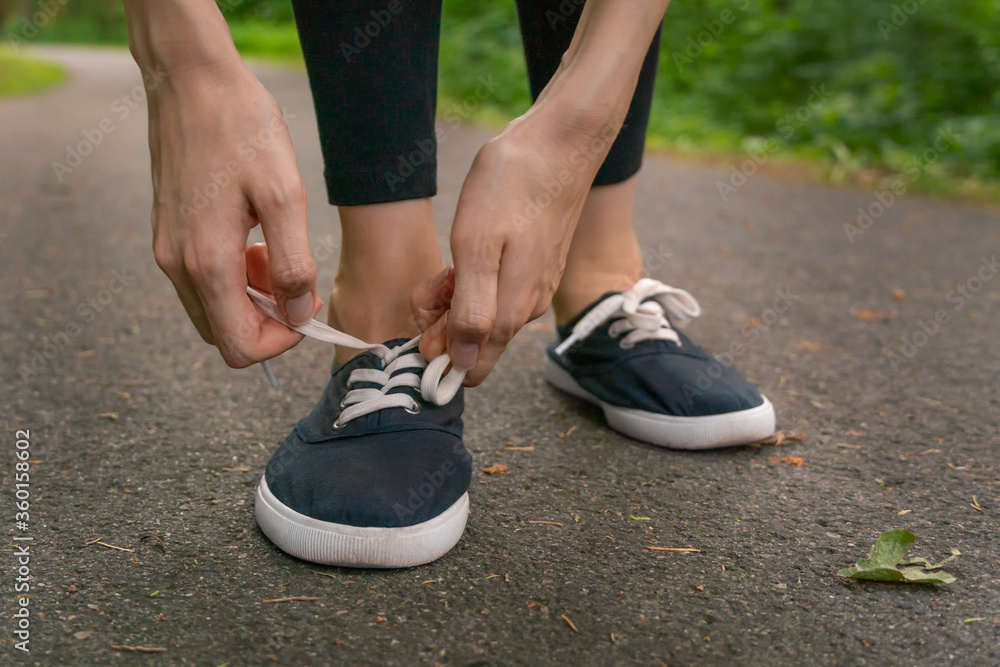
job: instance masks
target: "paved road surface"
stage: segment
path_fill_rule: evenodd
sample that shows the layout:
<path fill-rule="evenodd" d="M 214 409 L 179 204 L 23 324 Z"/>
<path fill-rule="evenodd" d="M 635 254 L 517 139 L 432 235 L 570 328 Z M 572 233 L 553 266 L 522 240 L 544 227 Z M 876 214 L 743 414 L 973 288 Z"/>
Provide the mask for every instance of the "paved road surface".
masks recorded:
<path fill-rule="evenodd" d="M 998 209 L 914 198 L 896 202 L 851 244 L 843 228 L 876 201 L 873 193 L 753 177 L 723 202 L 716 187 L 728 172 L 650 157 L 640 179 L 637 222 L 651 275 L 694 292 L 707 312 L 688 331 L 717 353 L 739 344 L 736 362 L 776 404 L 781 429 L 805 441 L 707 454 L 684 454 L 647 447 L 605 430 L 598 414 L 555 393 L 540 379 L 540 354 L 553 333 L 549 318 L 522 331 L 488 383 L 468 395 L 467 440 L 476 462 L 469 530 L 457 548 L 434 565 L 391 573 L 315 567 L 277 552 L 254 526 L 251 493 L 269 455 L 325 385 L 331 350 L 310 341 L 273 363 L 283 389 L 272 393 L 259 370 L 231 371 L 198 337 L 150 255 L 150 194 L 144 106 L 125 112 L 139 73 L 123 51 L 50 50 L 73 74 L 67 86 L 40 96 L 0 102 L 0 349 L 2 353 L 4 532 L 32 536 L 31 659 L 41 665 L 565 664 L 570 665 L 808 664 L 993 665 L 1000 663 L 1000 495 L 997 478 L 1000 402 L 1000 279 L 979 280 L 977 272 L 1000 248 Z M 305 75 L 260 67 L 261 78 L 286 108 L 310 198 L 311 231 L 324 290 L 334 275 L 339 231 L 323 193 L 318 142 Z M 949 587 L 904 588 L 842 580 L 834 572 L 864 555 L 881 530 L 905 526 L 918 536 L 914 554 L 938 557 L 957 547 L 965 556 L 949 568 L 959 579 Z M 465 171 L 489 130 L 445 126 L 441 194 L 435 201 L 443 239 Z M 14 529 L 13 468 L 16 429 L 31 429 L 31 523 L 26 532 Z M 5 548 L 2 662 L 24 659 L 13 645 L 15 556 Z M 52 165 L 88 136 L 102 141 L 59 181 Z M 166 653 L 139 655 L 113 650 L 111 644 L 166 648 Z M 920 329 L 939 310 L 949 317 L 931 336 Z M 510 467 L 507 475 L 486 476 L 477 470 L 499 462 Z M 902 347 L 904 337 L 916 343 L 910 359 L 885 353 Z M 656 552 L 648 546 L 698 548 L 698 553 Z M 318 597 L 316 601 L 264 603 L 285 596 Z M 85 544 L 95 538 L 132 552 Z M 792 305 L 771 311 L 781 292 Z M 507 441 L 535 450 L 504 452 Z"/>

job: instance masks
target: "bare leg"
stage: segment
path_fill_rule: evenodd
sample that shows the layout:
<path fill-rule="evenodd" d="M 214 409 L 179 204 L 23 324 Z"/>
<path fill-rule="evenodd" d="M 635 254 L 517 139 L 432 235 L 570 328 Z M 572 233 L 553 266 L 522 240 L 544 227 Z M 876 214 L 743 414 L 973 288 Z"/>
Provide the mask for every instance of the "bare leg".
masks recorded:
<path fill-rule="evenodd" d="M 592 188 L 586 202 L 573 238 L 564 273 L 552 303 L 558 326 L 567 323 L 587 306 L 606 292 L 627 290 L 640 278 L 643 269 L 642 256 L 632 225 L 635 195 L 635 176 L 620 183 Z"/>
<path fill-rule="evenodd" d="M 397 337 L 412 337 L 419 333 L 411 313 L 409 297 L 413 288 L 441 271 L 444 265 L 434 225 L 430 198 L 389 203 L 339 208 L 343 238 L 339 266 L 330 299 L 328 323 L 333 327 L 369 342 L 380 342 Z M 343 364 L 359 351 L 337 347 L 336 360 Z"/>

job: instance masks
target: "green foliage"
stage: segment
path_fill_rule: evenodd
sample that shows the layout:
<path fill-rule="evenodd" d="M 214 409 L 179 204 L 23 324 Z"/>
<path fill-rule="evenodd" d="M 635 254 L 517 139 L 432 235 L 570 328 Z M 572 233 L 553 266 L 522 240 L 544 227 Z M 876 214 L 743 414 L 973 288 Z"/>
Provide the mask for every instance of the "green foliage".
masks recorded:
<path fill-rule="evenodd" d="M 922 557 L 906 559 L 905 555 L 915 540 L 913 533 L 904 529 L 893 529 L 882 534 L 872 548 L 868 558 L 860 560 L 854 566 L 838 571 L 839 576 L 875 581 L 917 583 L 951 583 L 955 581 L 954 575 L 939 570 L 943 565 L 961 555 L 958 550 L 952 548 L 952 555 L 935 564 Z M 898 569 L 899 565 L 906 566 Z"/>
<path fill-rule="evenodd" d="M 62 67 L 56 64 L 25 57 L 16 54 L 4 48 L 0 48 L 0 97 L 4 97 L 37 92 L 61 83 L 65 78 L 66 74 Z"/>
<path fill-rule="evenodd" d="M 272 24 L 263 22 L 257 19 L 231 21 L 230 28 L 234 42 L 240 53 L 246 56 L 263 57 L 284 61 L 301 62 L 301 51 L 297 31 L 293 23 L 287 23 Z"/>
<path fill-rule="evenodd" d="M 969 0 L 958 4 L 920 0 L 840 0 L 703 0 L 672 3 L 664 21 L 659 73 L 650 128 L 652 143 L 680 148 L 732 152 L 774 137 L 785 154 L 823 158 L 843 171 L 873 168 L 900 173 L 944 135 L 950 139 L 945 150 L 915 176 L 927 180 L 1000 181 L 1000 0 Z M 445 0 L 439 70 L 443 111 L 475 94 L 481 76 L 494 78 L 500 85 L 473 113 L 474 118 L 506 119 L 523 112 L 531 104 L 513 1 Z M 290 0 L 217 0 L 243 54 L 300 59 Z M 121 0 L 69 1 L 56 19 L 42 31 L 41 39 L 53 41 L 125 42 Z M 33 1 L 0 0 L 6 6 L 33 7 Z"/>

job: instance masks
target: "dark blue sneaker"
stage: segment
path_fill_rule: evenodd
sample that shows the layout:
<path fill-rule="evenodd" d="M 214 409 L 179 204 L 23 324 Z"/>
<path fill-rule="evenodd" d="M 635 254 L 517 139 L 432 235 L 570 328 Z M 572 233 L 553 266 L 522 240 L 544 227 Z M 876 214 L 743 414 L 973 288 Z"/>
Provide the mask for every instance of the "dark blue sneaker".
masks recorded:
<path fill-rule="evenodd" d="M 462 443 L 463 373 L 454 371 L 440 381 L 449 359 L 444 355 L 428 365 L 417 349 L 418 339 L 390 341 L 384 345 L 368 345 L 314 321 L 296 329 L 313 337 L 367 350 L 336 370 L 311 415 L 299 422 L 271 459 L 256 491 L 256 518 L 261 529 L 274 544 L 291 555 L 317 563 L 353 567 L 399 568 L 425 564 L 442 556 L 457 544 L 465 529 L 469 508 L 468 489 L 471 477 L 471 456 Z"/>
<path fill-rule="evenodd" d="M 733 368 L 719 362 L 672 327 L 669 318 L 685 322 L 701 314 L 699 304 L 689 293 L 646 278 L 624 293 L 606 293 L 571 322 L 559 329 L 560 343 L 548 347 L 543 376 L 557 388 L 601 407 L 610 426 L 626 435 L 659 446 L 689 450 L 718 448 L 755 442 L 772 434 L 776 428 L 773 405 Z"/>

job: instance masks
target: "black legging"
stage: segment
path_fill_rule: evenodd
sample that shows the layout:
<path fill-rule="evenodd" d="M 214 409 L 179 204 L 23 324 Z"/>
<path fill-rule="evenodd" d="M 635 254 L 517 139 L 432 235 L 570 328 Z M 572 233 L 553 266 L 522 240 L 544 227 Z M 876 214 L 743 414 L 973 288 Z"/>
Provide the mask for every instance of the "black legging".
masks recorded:
<path fill-rule="evenodd" d="M 292 0 L 318 119 L 329 201 L 336 205 L 361 205 L 428 197 L 436 194 L 436 146 L 435 121 L 441 0 Z M 556 70 L 571 41 L 583 4 L 583 0 L 516 0 L 532 95 L 535 99 Z M 660 35 L 658 30 L 646 57 L 624 125 L 594 181 L 595 186 L 622 182 L 640 169 L 655 77 Z M 490 79 L 485 75 L 483 95 L 489 94 Z"/>

